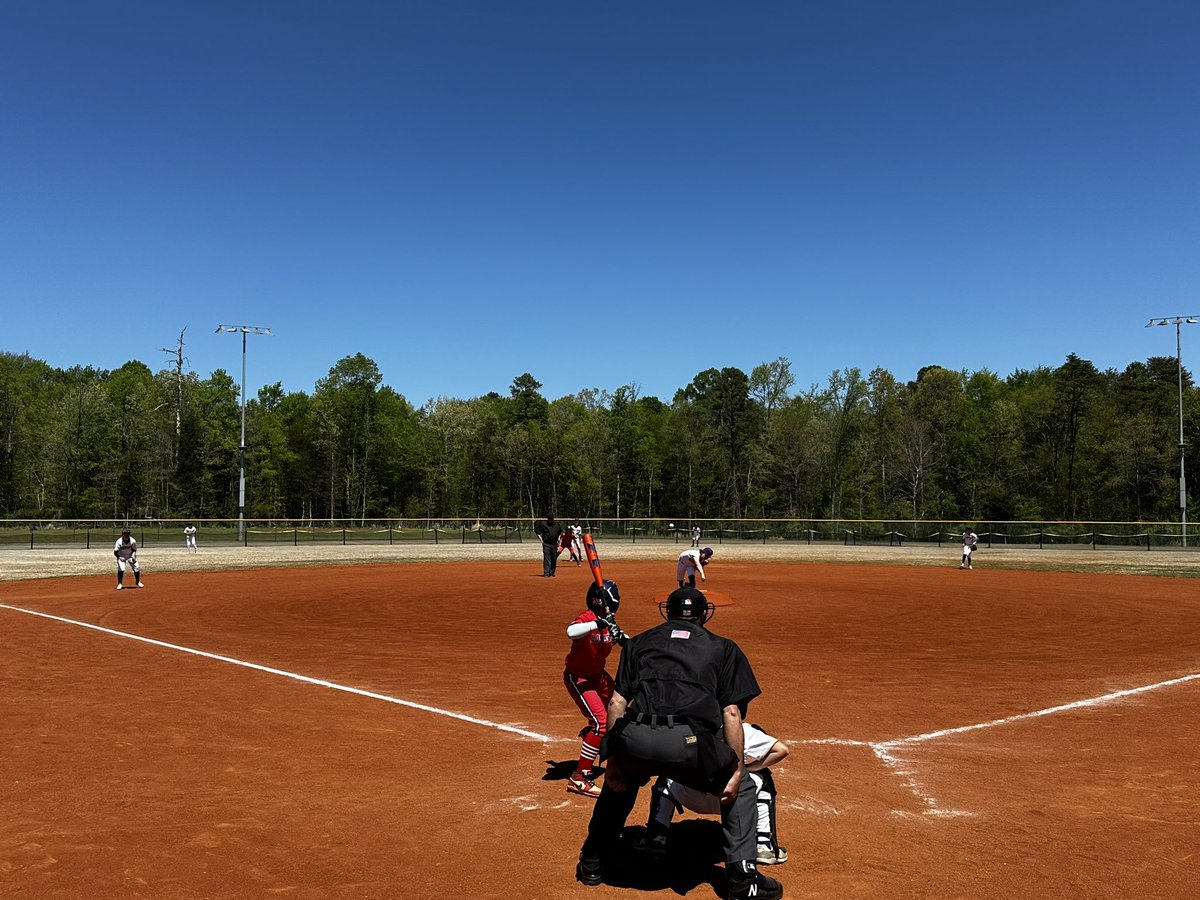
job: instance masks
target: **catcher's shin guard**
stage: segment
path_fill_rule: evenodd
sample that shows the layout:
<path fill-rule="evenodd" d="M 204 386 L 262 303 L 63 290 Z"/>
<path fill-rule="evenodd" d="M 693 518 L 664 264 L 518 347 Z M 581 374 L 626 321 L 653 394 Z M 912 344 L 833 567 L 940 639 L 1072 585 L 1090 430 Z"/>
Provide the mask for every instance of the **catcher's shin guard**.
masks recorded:
<path fill-rule="evenodd" d="M 681 807 L 672 796 L 669 789 L 669 782 L 666 776 L 659 776 L 652 787 L 650 793 L 649 812 L 647 826 L 649 831 L 664 830 L 668 828 L 676 811 L 681 811 Z"/>
<path fill-rule="evenodd" d="M 774 849 L 778 847 L 776 816 L 776 800 L 777 792 L 770 769 L 763 769 L 756 773 L 762 778 L 762 784 L 757 795 L 757 801 L 759 810 L 757 835 L 760 844 L 767 838 Z M 764 811 L 765 806 L 767 830 L 763 831 Z"/>

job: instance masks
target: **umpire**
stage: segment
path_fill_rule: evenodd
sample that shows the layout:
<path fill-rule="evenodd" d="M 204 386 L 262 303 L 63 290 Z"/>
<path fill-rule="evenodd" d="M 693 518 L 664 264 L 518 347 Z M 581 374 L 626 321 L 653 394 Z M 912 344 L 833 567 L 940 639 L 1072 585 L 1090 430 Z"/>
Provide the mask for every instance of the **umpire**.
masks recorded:
<path fill-rule="evenodd" d="M 602 791 L 596 803 L 575 875 L 585 885 L 598 885 L 640 789 L 655 775 L 665 775 L 685 785 L 720 796 L 730 900 L 774 900 L 783 896 L 782 884 L 756 871 L 756 792 L 752 780 L 744 777 L 742 711 L 761 692 L 747 658 L 735 643 L 703 628 L 714 609 L 701 592 L 689 586 L 674 591 L 661 606 L 666 622 L 632 638 L 622 652 L 608 715 L 610 726 L 601 757 L 609 759 Z"/>
<path fill-rule="evenodd" d="M 555 573 L 560 540 L 563 530 L 552 515 L 548 515 L 545 521 L 536 523 L 534 529 L 542 544 L 544 573 L 543 577 L 554 577 Z"/>

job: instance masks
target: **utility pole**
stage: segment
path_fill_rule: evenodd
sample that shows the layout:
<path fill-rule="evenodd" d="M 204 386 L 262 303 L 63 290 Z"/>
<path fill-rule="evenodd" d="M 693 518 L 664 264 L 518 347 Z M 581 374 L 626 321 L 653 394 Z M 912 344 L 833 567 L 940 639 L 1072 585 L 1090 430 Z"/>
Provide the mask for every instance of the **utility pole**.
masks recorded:
<path fill-rule="evenodd" d="M 245 541 L 245 467 L 246 443 L 245 420 L 246 398 L 246 334 L 272 335 L 270 328 L 255 326 L 235 325 L 229 326 L 219 324 L 215 333 L 240 333 L 242 338 L 241 418 L 241 432 L 239 462 L 238 541 Z"/>
<path fill-rule="evenodd" d="M 1185 451 L 1186 447 L 1184 432 L 1182 363 L 1181 344 L 1181 324 L 1197 324 L 1200 318 L 1193 316 L 1178 316 L 1152 319 L 1145 327 L 1165 326 L 1169 324 L 1175 324 L 1177 335 L 1178 389 L 1179 403 L 1179 445 L 1180 457 L 1179 498 L 1181 513 L 1181 529 L 1182 547 L 1187 548 L 1187 496 L 1185 474 Z"/>

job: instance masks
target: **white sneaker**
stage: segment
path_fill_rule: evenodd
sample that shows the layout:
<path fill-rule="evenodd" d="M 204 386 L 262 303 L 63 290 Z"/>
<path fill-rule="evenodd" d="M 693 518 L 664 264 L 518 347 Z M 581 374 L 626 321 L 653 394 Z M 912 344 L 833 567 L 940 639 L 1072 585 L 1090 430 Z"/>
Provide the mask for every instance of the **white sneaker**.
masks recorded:
<path fill-rule="evenodd" d="M 138 588 L 143 588 L 144 584 L 140 581 L 139 580 L 136 584 L 137 589 Z"/>
<path fill-rule="evenodd" d="M 122 584 L 118 584 L 115 589 L 118 590 L 122 590 L 124 589 Z"/>
<path fill-rule="evenodd" d="M 769 846 L 760 844 L 757 847 L 756 861 L 758 865 L 773 865 L 786 863 L 788 858 L 787 850 L 781 846 L 773 848 Z"/>

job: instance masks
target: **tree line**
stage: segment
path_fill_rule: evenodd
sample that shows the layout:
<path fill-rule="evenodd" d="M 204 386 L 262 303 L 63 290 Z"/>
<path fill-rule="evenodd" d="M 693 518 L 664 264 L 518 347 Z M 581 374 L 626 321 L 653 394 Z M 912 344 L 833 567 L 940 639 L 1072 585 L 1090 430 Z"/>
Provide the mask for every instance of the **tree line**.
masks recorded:
<path fill-rule="evenodd" d="M 745 372 L 735 367 L 702 370 L 667 403 L 630 384 L 610 392 L 590 387 L 551 401 L 530 372 L 515 377 L 507 390 L 469 399 L 439 397 L 418 408 L 383 381 L 376 362 L 360 354 L 338 360 L 310 392 L 286 392 L 280 383 L 264 386 L 246 403 L 246 517 L 278 520 L 402 518 L 601 517 L 1163 521 L 1179 518 L 1178 365 L 1173 357 L 1157 357 L 1106 372 L 1072 354 L 1059 366 L 1020 370 L 1008 376 L 927 366 L 905 383 L 882 368 L 834 370 L 825 383 L 797 391 L 789 360 L 782 357 Z M 204 378 L 183 369 L 182 332 L 176 365 L 157 372 L 136 360 L 109 372 L 82 365 L 60 370 L 26 355 L 0 352 L 0 515 L 9 518 L 234 518 L 238 510 L 241 405 L 238 386 L 221 368 Z M 1200 393 L 1184 371 L 1185 432 L 1200 424 Z M 1196 497 L 1200 454 L 1188 447 L 1189 496 Z"/>

